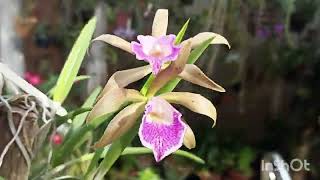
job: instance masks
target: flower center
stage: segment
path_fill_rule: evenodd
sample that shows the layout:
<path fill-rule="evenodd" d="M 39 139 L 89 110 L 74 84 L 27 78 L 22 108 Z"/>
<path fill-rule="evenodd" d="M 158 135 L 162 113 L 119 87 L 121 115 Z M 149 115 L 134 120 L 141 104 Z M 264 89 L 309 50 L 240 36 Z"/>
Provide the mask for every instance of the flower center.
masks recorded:
<path fill-rule="evenodd" d="M 157 57 L 162 57 L 164 54 L 163 49 L 160 44 L 156 43 L 152 48 L 149 53 L 151 55 Z"/>

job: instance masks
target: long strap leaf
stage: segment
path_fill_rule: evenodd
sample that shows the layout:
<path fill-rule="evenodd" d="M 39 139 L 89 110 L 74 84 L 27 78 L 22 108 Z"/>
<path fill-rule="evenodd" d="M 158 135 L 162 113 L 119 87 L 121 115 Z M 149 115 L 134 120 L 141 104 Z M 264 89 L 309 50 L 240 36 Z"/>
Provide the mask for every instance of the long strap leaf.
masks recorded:
<path fill-rule="evenodd" d="M 69 93 L 72 87 L 73 83 L 76 78 L 85 55 L 90 44 L 90 42 L 96 26 L 96 18 L 94 17 L 85 25 L 77 39 L 71 51 L 61 72 L 54 91 L 53 98 L 54 101 L 62 103 L 65 99 Z"/>

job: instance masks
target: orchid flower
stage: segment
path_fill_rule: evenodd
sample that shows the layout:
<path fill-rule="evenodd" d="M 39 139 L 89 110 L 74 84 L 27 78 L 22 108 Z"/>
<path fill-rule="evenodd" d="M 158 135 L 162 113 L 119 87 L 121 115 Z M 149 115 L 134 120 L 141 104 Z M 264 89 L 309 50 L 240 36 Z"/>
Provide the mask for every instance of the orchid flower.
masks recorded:
<path fill-rule="evenodd" d="M 136 59 L 141 60 L 148 62 L 151 66 L 152 73 L 155 75 L 158 74 L 165 63 L 175 61 L 177 58 L 181 49 L 181 45 L 175 45 L 176 35 L 172 34 L 167 35 L 168 17 L 168 10 L 163 9 L 159 9 L 156 13 L 153 22 L 151 35 L 138 35 L 136 39 L 140 42 L 133 41 L 130 43 L 123 39 L 117 36 L 109 34 L 105 34 L 98 37 L 92 41 L 103 41 L 111 45 L 119 48 L 136 56 Z M 214 44 L 225 44 L 229 45 L 226 39 L 220 35 L 213 33 L 209 32 L 205 32 L 199 34 L 192 38 L 192 47 L 196 47 L 204 41 L 212 37 L 214 37 L 211 43 Z"/>
<path fill-rule="evenodd" d="M 173 152 L 179 149 L 183 144 L 190 149 L 195 147 L 196 143 L 194 133 L 188 125 L 183 119 L 181 113 L 169 103 L 181 105 L 196 113 L 204 115 L 212 119 L 215 126 L 216 118 L 216 110 L 213 104 L 206 98 L 198 94 L 187 92 L 172 92 L 156 95 L 156 92 L 170 81 L 178 77 L 193 83 L 209 89 L 224 92 L 225 90 L 206 76 L 197 66 L 190 64 L 186 64 L 193 46 L 197 45 L 201 41 L 205 41 L 205 33 L 194 38 L 189 39 L 181 43 L 181 48 L 176 60 L 159 72 L 151 84 L 146 97 L 138 91 L 133 89 L 124 89 L 127 85 L 140 79 L 153 71 L 150 65 L 127 70 L 119 71 L 112 75 L 108 81 L 97 102 L 87 117 L 87 122 L 102 116 L 112 114 L 122 109 L 109 123 L 102 137 L 95 145 L 95 147 L 104 147 L 120 137 L 136 124 L 138 119 L 142 116 L 139 129 L 139 137 L 143 146 L 152 149 L 155 159 L 157 163 Z M 123 108 L 128 102 L 129 105 Z"/>

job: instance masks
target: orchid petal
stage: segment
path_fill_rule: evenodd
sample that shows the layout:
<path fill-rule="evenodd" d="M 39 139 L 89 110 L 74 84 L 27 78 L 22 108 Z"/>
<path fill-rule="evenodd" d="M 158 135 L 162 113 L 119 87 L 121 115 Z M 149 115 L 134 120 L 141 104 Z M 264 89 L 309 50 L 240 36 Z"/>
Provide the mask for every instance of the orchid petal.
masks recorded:
<path fill-rule="evenodd" d="M 194 84 L 207 88 L 213 90 L 220 92 L 225 92 L 225 89 L 213 81 L 202 72 L 200 68 L 193 64 L 187 64 L 184 69 L 179 75 L 179 77 Z"/>
<path fill-rule="evenodd" d="M 179 112 L 166 101 L 158 97 L 155 97 L 150 100 L 146 106 L 145 114 L 144 115 L 139 130 L 139 137 L 142 145 L 153 150 L 154 156 L 157 163 L 170 154 L 177 150 L 182 146 L 183 142 L 186 125 L 181 118 L 181 113 Z"/>
<path fill-rule="evenodd" d="M 99 96 L 98 99 L 99 99 L 105 94 L 112 89 L 117 88 L 121 88 L 125 87 L 130 84 L 143 78 L 147 75 L 151 73 L 151 68 L 148 64 L 147 66 L 137 67 L 139 68 L 134 68 L 126 70 L 118 71 L 113 74 L 108 81 L 104 88 L 102 92 Z"/>
<path fill-rule="evenodd" d="M 132 54 L 133 54 L 132 50 L 131 49 L 131 44 L 127 41 L 117 36 L 109 34 L 103 34 L 92 40 L 92 42 L 98 41 L 102 41 L 115 47 L 119 48 Z"/>
<path fill-rule="evenodd" d="M 152 70 L 153 74 L 157 74 L 160 71 L 163 64 L 169 61 L 174 61 L 176 60 L 178 56 L 180 51 L 180 47 L 179 45 L 175 45 L 175 40 L 176 36 L 172 34 L 169 35 L 167 35 L 156 38 L 152 36 L 147 36 L 139 35 L 137 38 L 139 42 L 140 43 L 136 42 L 135 41 L 131 42 L 132 52 L 136 55 L 136 59 L 141 60 L 145 60 L 143 61 L 149 62 L 152 67 Z"/>
<path fill-rule="evenodd" d="M 156 12 L 153 22 L 152 29 L 152 36 L 157 37 L 161 36 L 166 35 L 168 23 L 168 10 L 166 9 L 158 9 Z"/>
<path fill-rule="evenodd" d="M 136 121 L 143 112 L 144 108 L 145 102 L 141 102 L 139 103 L 131 104 L 118 113 L 110 122 L 107 127 L 103 135 L 97 143 L 95 143 L 94 147 L 97 148 L 103 147 L 111 143 L 116 139 L 120 137 L 126 132 L 134 125 Z"/>
<path fill-rule="evenodd" d="M 184 145 L 189 149 L 195 148 L 196 144 L 195 136 L 192 130 L 188 124 L 186 122 L 186 128 L 184 137 L 183 142 Z"/>
<path fill-rule="evenodd" d="M 194 112 L 210 117 L 214 122 L 213 126 L 215 125 L 216 121 L 216 116 L 217 116 L 215 107 L 214 106 L 209 100 L 199 94 L 192 93 L 186 92 L 168 92 L 170 93 L 165 93 L 157 96 L 162 98 L 171 103 L 178 104 L 184 106 Z"/>
<path fill-rule="evenodd" d="M 211 44 L 224 44 L 228 46 L 230 50 L 231 47 L 227 39 L 220 35 L 212 32 L 202 32 L 193 37 L 187 40 L 191 40 L 192 42 L 192 48 L 194 48 L 201 44 L 205 41 L 213 37 L 215 38 L 211 41 Z"/>
<path fill-rule="evenodd" d="M 190 41 L 186 41 L 186 43 L 184 43 L 180 51 L 180 53 L 176 61 L 172 62 L 167 68 L 161 71 L 160 72 L 156 77 L 151 85 L 149 90 L 148 92 L 148 96 L 152 96 L 153 95 L 161 88 L 167 83 L 171 80 L 178 76 L 183 70 L 189 57 L 191 49 L 191 43 Z"/>
<path fill-rule="evenodd" d="M 127 102 L 139 102 L 144 101 L 147 99 L 145 97 L 141 95 L 138 91 L 132 89 L 114 88 L 116 89 L 111 89 L 108 93 L 104 94 L 98 101 L 89 114 L 86 120 L 88 122 L 98 117 L 100 117 L 107 114 L 116 112 L 117 111 Z"/>

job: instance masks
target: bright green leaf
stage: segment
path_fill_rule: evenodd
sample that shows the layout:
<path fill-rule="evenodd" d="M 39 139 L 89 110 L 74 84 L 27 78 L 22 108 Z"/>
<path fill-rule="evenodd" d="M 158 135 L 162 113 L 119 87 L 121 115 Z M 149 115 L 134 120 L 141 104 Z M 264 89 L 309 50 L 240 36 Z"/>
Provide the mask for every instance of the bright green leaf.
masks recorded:
<path fill-rule="evenodd" d="M 152 153 L 152 150 L 149 149 L 144 147 L 127 147 L 122 153 L 122 155 L 138 155 Z M 205 163 L 204 160 L 197 156 L 189 152 L 181 150 L 178 150 L 173 153 L 174 154 L 180 156 L 185 157 L 198 163 L 203 164 Z"/>
<path fill-rule="evenodd" d="M 83 60 L 88 48 L 90 44 L 91 39 L 95 29 L 96 23 L 96 18 L 94 17 L 85 25 L 75 43 L 71 51 L 61 72 L 54 91 L 53 98 L 54 101 L 62 103 L 65 99 L 69 93 L 73 84 L 74 80 L 75 80 Z"/>
<path fill-rule="evenodd" d="M 175 44 L 179 44 L 182 40 L 184 36 L 188 26 L 190 19 L 187 20 L 187 21 L 183 26 L 179 32 L 176 37 Z"/>

